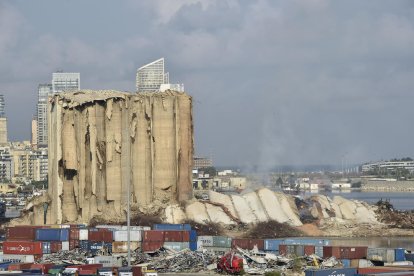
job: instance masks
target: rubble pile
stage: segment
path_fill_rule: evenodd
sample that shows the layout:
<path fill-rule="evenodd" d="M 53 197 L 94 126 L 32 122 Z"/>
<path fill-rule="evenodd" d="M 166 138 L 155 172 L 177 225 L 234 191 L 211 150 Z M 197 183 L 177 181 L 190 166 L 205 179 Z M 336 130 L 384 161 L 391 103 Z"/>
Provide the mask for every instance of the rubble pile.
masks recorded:
<path fill-rule="evenodd" d="M 160 254 L 159 256 L 155 257 L 149 262 L 149 266 L 155 268 L 159 272 L 163 273 L 172 272 L 176 273 L 180 272 L 195 273 L 206 270 L 213 264 L 212 268 L 216 269 L 217 257 L 214 253 L 206 252 L 200 252 L 185 250 L 179 252 L 167 250 Z"/>
<path fill-rule="evenodd" d="M 268 238 L 268 239 L 272 238 L 295 237 L 299 237 L 304 235 L 304 233 L 297 229 L 289 225 L 280 223 L 276 221 L 270 221 L 266 222 L 260 222 L 254 225 L 244 236 L 246 238 Z"/>
<path fill-rule="evenodd" d="M 387 201 L 380 200 L 377 203 L 378 208 L 376 213 L 380 222 L 386 223 L 391 228 L 410 229 L 414 229 L 414 211 L 402 211 L 394 210 L 393 205 Z"/>
<path fill-rule="evenodd" d="M 67 251 L 63 251 L 63 250 L 56 253 L 48 254 L 43 255 L 41 259 L 37 262 L 40 263 L 44 263 L 65 264 L 83 264 L 87 263 L 88 252 L 84 250 L 78 248 L 73 250 Z"/>

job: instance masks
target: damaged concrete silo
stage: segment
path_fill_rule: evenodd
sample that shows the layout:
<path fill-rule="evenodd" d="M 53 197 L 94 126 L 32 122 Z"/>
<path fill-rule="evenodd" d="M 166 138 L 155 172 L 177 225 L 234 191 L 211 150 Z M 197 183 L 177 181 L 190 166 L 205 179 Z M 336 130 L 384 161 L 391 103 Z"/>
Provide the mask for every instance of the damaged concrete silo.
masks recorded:
<path fill-rule="evenodd" d="M 51 200 L 47 213 L 47 223 L 88 222 L 93 216 L 102 216 L 108 219 L 123 217 L 127 198 L 128 185 L 130 185 L 132 205 L 144 210 L 154 202 L 166 204 L 184 201 L 192 197 L 191 177 L 193 149 L 192 99 L 188 94 L 169 91 L 161 93 L 144 93 L 134 94 L 112 91 L 97 91 L 83 90 L 75 92 L 57 94 L 52 97 L 49 107 L 49 188 L 48 193 Z"/>

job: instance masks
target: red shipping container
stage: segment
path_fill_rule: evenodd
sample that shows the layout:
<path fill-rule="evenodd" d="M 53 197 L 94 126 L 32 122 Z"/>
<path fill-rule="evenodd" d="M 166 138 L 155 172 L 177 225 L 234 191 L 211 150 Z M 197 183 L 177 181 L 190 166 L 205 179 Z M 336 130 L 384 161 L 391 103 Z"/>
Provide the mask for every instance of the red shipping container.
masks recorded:
<path fill-rule="evenodd" d="M 77 268 L 79 272 L 86 271 L 90 271 L 94 272 L 91 274 L 96 274 L 98 269 L 99 269 L 103 267 L 103 264 L 85 264 L 83 265 L 78 265 L 68 266 L 68 268 Z"/>
<path fill-rule="evenodd" d="M 132 269 L 133 276 L 142 276 L 142 267 L 138 266 L 133 266 Z"/>
<path fill-rule="evenodd" d="M 164 233 L 164 241 L 167 242 L 189 242 L 190 240 L 190 232 L 188 231 L 163 231 Z"/>
<path fill-rule="evenodd" d="M 7 241 L 3 242 L 3 253 L 6 254 L 31 255 L 42 255 L 43 251 L 42 244 L 42 242 L 17 241 Z"/>
<path fill-rule="evenodd" d="M 36 229 L 43 227 L 33 226 L 19 226 L 17 227 L 7 227 L 6 230 L 6 239 L 9 240 L 16 240 L 31 241 L 35 240 L 35 237 Z"/>
<path fill-rule="evenodd" d="M 259 250 L 264 250 L 264 240 L 260 239 L 233 239 L 232 242 L 232 248 L 238 247 L 244 249 L 252 250 L 256 245 Z"/>
<path fill-rule="evenodd" d="M 50 263 L 44 263 L 42 264 L 32 264 L 30 268 L 31 269 L 40 269 L 42 273 L 43 274 L 47 274 L 49 270 L 53 265 L 54 267 L 54 264 Z"/>
<path fill-rule="evenodd" d="M 73 249 L 81 247 L 80 246 L 80 241 L 78 240 L 70 240 L 69 243 L 69 250 L 73 250 Z"/>
<path fill-rule="evenodd" d="M 334 257 L 338 259 L 341 259 L 340 254 L 340 247 L 338 246 L 324 246 L 323 249 L 323 258 L 327 258 Z"/>
<path fill-rule="evenodd" d="M 103 241 L 104 242 L 112 242 L 113 240 L 113 232 L 109 230 L 105 229 L 89 229 L 88 234 L 88 240 L 90 241 L 99 242 Z"/>
<path fill-rule="evenodd" d="M 8 266 L 8 270 L 11 271 L 21 271 L 23 269 L 30 269 L 33 264 L 34 263 L 12 263 Z"/>
<path fill-rule="evenodd" d="M 69 231 L 69 240 L 79 240 L 79 229 L 77 228 L 70 228 Z"/>
<path fill-rule="evenodd" d="M 92 270 L 80 270 L 79 272 L 78 270 L 78 275 L 97 275 L 95 274 L 97 273 Z"/>
<path fill-rule="evenodd" d="M 249 247 L 249 240 L 245 239 L 233 239 L 232 242 L 232 248 L 234 248 L 238 247 L 244 249 L 248 249 Z"/>
<path fill-rule="evenodd" d="M 279 247 L 279 254 L 282 255 L 287 255 L 287 251 L 288 251 L 287 245 L 283 244 L 280 244 Z"/>
<path fill-rule="evenodd" d="M 154 252 L 161 248 L 163 245 L 163 241 L 152 241 L 148 242 L 142 242 L 142 251 L 145 252 Z"/>
<path fill-rule="evenodd" d="M 51 253 L 57 253 L 61 251 L 62 249 L 62 242 L 56 241 L 51 241 L 50 243 L 50 247 Z"/>
<path fill-rule="evenodd" d="M 314 254 L 315 252 L 315 246 L 313 245 L 305 245 L 304 248 L 304 254 L 308 256 Z"/>
<path fill-rule="evenodd" d="M 164 231 L 156 230 L 147 230 L 149 231 L 144 231 L 144 236 L 143 240 L 144 242 L 148 241 L 149 242 L 163 242 L 164 240 Z"/>
<path fill-rule="evenodd" d="M 340 246 L 340 259 L 365 259 L 367 256 L 367 251 L 368 247 L 361 246 L 355 247 L 349 247 L 351 246 L 346 247 L 342 246 L 341 248 Z"/>

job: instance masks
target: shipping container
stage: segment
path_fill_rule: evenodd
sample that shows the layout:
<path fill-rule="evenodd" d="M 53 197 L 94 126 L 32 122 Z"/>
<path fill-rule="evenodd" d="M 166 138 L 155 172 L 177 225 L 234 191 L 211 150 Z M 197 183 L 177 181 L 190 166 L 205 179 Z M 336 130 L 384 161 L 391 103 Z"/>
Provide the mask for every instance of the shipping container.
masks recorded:
<path fill-rule="evenodd" d="M 127 230 L 127 226 L 123 225 L 98 225 L 94 228 L 103 229 L 120 230 Z M 130 230 L 137 230 L 146 231 L 151 230 L 151 227 L 147 226 L 130 226 Z"/>
<path fill-rule="evenodd" d="M 3 262 L 9 262 L 16 263 L 20 262 L 27 263 L 32 263 L 39 259 L 42 256 L 40 255 L 28 255 L 10 254 L 3 254 Z"/>
<path fill-rule="evenodd" d="M 357 274 L 357 270 L 354 268 L 336 268 L 334 269 L 322 269 L 318 270 L 318 269 L 305 270 L 305 276 L 355 276 L 353 275 Z"/>
<path fill-rule="evenodd" d="M 51 229 L 45 228 L 47 229 L 36 229 L 36 235 L 35 239 L 38 241 L 69 241 L 69 229 L 67 228 L 49 228 Z"/>
<path fill-rule="evenodd" d="M 367 258 L 367 251 L 368 247 L 364 246 L 351 247 L 349 246 L 341 246 L 340 249 L 340 254 L 339 258 L 342 259 L 362 259 Z"/>
<path fill-rule="evenodd" d="M 405 260 L 408 261 L 414 261 L 414 253 L 406 253 L 405 256 Z"/>
<path fill-rule="evenodd" d="M 142 247 L 142 251 L 145 252 L 154 252 L 160 249 L 163 245 L 163 241 L 145 241 L 141 243 Z"/>
<path fill-rule="evenodd" d="M 276 239 L 268 239 L 264 240 L 264 250 L 267 251 L 275 252 L 279 252 L 279 246 L 282 242 L 284 240 Z"/>
<path fill-rule="evenodd" d="M 104 266 L 101 264 L 85 264 L 81 265 L 72 265 L 65 267 L 68 268 L 74 268 L 78 270 L 79 271 L 91 270 L 94 274 L 96 274 L 98 269 L 102 268 Z"/>
<path fill-rule="evenodd" d="M 80 229 L 76 228 L 70 228 L 69 231 L 69 240 L 79 240 L 79 233 Z"/>
<path fill-rule="evenodd" d="M 375 266 L 371 266 L 373 267 L 359 268 L 358 269 L 358 275 L 368 275 L 386 273 L 395 273 L 411 271 L 412 273 L 414 270 L 414 268 L 412 267 L 393 267 Z"/>
<path fill-rule="evenodd" d="M 133 274 L 132 267 L 119 267 L 117 273 L 120 276 L 133 276 Z"/>
<path fill-rule="evenodd" d="M 98 269 L 98 275 L 103 276 L 111 276 L 115 275 L 113 273 L 113 268 L 106 267 L 102 267 L 104 268 Z"/>
<path fill-rule="evenodd" d="M 351 266 L 351 260 L 349 259 L 342 259 L 340 260 L 344 268 L 350 268 Z"/>
<path fill-rule="evenodd" d="M 112 244 L 112 252 L 115 253 L 127 253 L 128 249 L 128 243 L 126 242 L 120 242 L 114 241 Z M 130 247 L 131 251 L 134 251 L 141 247 L 141 243 L 139 242 L 130 242 Z"/>
<path fill-rule="evenodd" d="M 71 249 L 70 248 L 69 241 L 62 241 L 62 249 L 63 251 L 67 251 Z"/>
<path fill-rule="evenodd" d="M 98 242 L 112 242 L 113 240 L 113 232 L 109 230 L 105 229 L 89 229 L 88 234 L 88 239 L 89 241 Z"/>
<path fill-rule="evenodd" d="M 69 250 L 73 250 L 73 249 L 81 247 L 78 245 L 80 245 L 80 241 L 78 240 L 70 240 L 69 243 Z"/>
<path fill-rule="evenodd" d="M 232 244 L 232 238 L 227 237 L 223 236 L 213 236 L 213 247 L 222 247 L 231 248 Z"/>
<path fill-rule="evenodd" d="M 42 253 L 45 254 L 50 254 L 51 252 L 51 246 L 50 242 L 42 242 Z"/>
<path fill-rule="evenodd" d="M 164 230 L 168 231 L 173 230 L 178 231 L 182 230 L 189 231 L 191 230 L 191 225 L 189 224 L 154 224 L 153 227 L 154 230 Z"/>
<path fill-rule="evenodd" d="M 375 261 L 390 262 L 394 262 L 395 260 L 395 249 L 383 248 L 368 248 L 367 253 L 367 259 Z"/>
<path fill-rule="evenodd" d="M 262 239 L 233 239 L 232 242 L 232 248 L 234 248 L 239 247 L 239 248 L 251 250 L 256 246 L 258 250 L 264 250 L 264 240 Z"/>
<path fill-rule="evenodd" d="M 338 246 L 324 246 L 323 249 L 323 258 L 327 258 L 334 257 L 338 259 L 340 259 L 341 254 L 340 253 L 340 247 Z"/>
<path fill-rule="evenodd" d="M 190 243 L 188 242 L 164 242 L 163 247 L 169 249 L 177 251 L 180 251 L 186 249 L 190 249 Z"/>
<path fill-rule="evenodd" d="M 197 237 L 198 247 L 204 246 L 202 247 L 209 247 L 213 246 L 213 236 L 199 236 Z"/>
<path fill-rule="evenodd" d="M 195 230 L 190 230 L 189 234 L 190 233 L 189 241 L 192 242 L 197 242 L 197 231 Z"/>
<path fill-rule="evenodd" d="M 95 242 L 89 241 L 88 246 L 88 251 L 92 253 L 96 253 L 98 251 L 102 251 L 111 253 L 112 251 L 112 242 Z"/>
<path fill-rule="evenodd" d="M 164 231 L 156 230 L 150 230 L 148 231 L 144 231 L 144 236 L 143 241 L 146 242 L 163 242 L 164 240 Z"/>
<path fill-rule="evenodd" d="M 122 260 L 123 259 L 112 256 L 98 256 L 94 257 L 94 263 L 97 264 L 102 264 L 104 268 L 105 267 L 122 266 Z"/>
<path fill-rule="evenodd" d="M 32 264 L 31 269 L 38 269 L 40 270 L 42 274 L 47 274 L 49 270 L 53 265 L 52 263 L 44 263 L 40 264 Z"/>
<path fill-rule="evenodd" d="M 206 247 L 202 249 L 203 251 L 212 252 L 216 254 L 217 255 L 222 256 L 224 255 L 231 250 L 231 248 L 225 247 Z"/>
<path fill-rule="evenodd" d="M 288 245 L 284 244 L 280 244 L 279 247 L 279 254 L 282 255 L 289 255 L 304 256 L 304 249 L 305 245 L 297 244 L 292 244 Z"/>
<path fill-rule="evenodd" d="M 56 253 L 62 251 L 62 242 L 57 241 L 54 241 L 50 242 L 51 249 L 51 253 Z"/>
<path fill-rule="evenodd" d="M 315 255 L 317 255 L 319 257 L 323 258 L 323 250 L 324 246 L 315 246 Z"/>
<path fill-rule="evenodd" d="M 80 240 L 79 243 L 79 248 L 81 248 L 83 250 L 88 251 L 89 245 L 89 241 L 85 240 Z"/>
<path fill-rule="evenodd" d="M 113 240 L 116 241 L 128 241 L 128 231 L 126 230 L 114 230 L 113 235 Z M 144 231 L 138 230 L 131 230 L 129 231 L 130 235 L 130 241 L 135 241 L 139 242 L 142 241 L 142 232 Z"/>
<path fill-rule="evenodd" d="M 315 245 L 304 245 L 304 255 L 309 256 L 315 254 Z"/>
<path fill-rule="evenodd" d="M 401 248 L 396 248 L 395 251 L 395 261 L 406 261 L 405 254 L 405 249 Z"/>
<path fill-rule="evenodd" d="M 192 251 L 196 251 L 198 247 L 197 246 L 197 241 L 191 241 L 189 242 L 190 246 L 190 250 Z"/>
<path fill-rule="evenodd" d="M 87 229 L 79 229 L 79 240 L 88 240 L 88 234 L 89 230 Z"/>
<path fill-rule="evenodd" d="M 164 232 L 164 241 L 167 242 L 189 242 L 190 240 L 190 232 L 188 231 L 177 231 L 167 230 L 162 232 Z"/>
<path fill-rule="evenodd" d="M 9 265 L 8 268 L 9 271 L 21 271 L 23 269 L 30 269 L 30 268 L 33 263 L 13 263 Z"/>
<path fill-rule="evenodd" d="M 304 245 L 309 245 L 322 246 L 326 246 L 330 245 L 330 241 L 329 240 L 313 239 L 304 239 L 299 238 L 295 239 L 284 239 L 282 243 L 282 244 L 291 245 L 297 245 L 295 244 Z"/>
<path fill-rule="evenodd" d="M 373 267 L 373 263 L 369 260 L 363 259 L 352 259 L 351 262 L 350 267 L 359 268 Z"/>
<path fill-rule="evenodd" d="M 42 255 L 43 253 L 43 249 L 42 242 L 22 241 L 4 241 L 3 244 L 3 253 L 6 254 L 10 254 L 29 255 Z"/>
<path fill-rule="evenodd" d="M 46 228 L 45 227 L 37 226 L 17 226 L 15 227 L 7 227 L 6 230 L 6 239 L 11 241 L 12 240 L 35 241 L 36 229 L 42 228 Z"/>

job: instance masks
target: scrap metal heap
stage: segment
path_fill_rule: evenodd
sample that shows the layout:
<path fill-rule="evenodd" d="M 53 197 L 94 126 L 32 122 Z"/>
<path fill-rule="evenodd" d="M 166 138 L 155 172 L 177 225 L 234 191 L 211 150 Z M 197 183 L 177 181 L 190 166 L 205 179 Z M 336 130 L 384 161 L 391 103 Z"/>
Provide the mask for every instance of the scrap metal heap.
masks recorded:
<path fill-rule="evenodd" d="M 191 171 L 192 166 L 193 144 L 192 99 L 187 94 L 173 91 L 135 94 L 115 91 L 100 91 L 83 90 L 56 94 L 50 98 L 48 117 L 49 137 L 49 184 L 48 193 L 50 201 L 47 207 L 47 224 L 78 222 L 87 223 L 95 216 L 103 216 L 106 220 L 125 218 L 127 196 L 131 196 L 132 207 L 144 213 L 155 213 L 169 204 L 178 203 L 192 198 Z M 31 222 L 35 224 L 43 224 L 44 205 L 36 204 Z M 130 194 L 126 194 L 130 184 Z"/>

